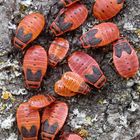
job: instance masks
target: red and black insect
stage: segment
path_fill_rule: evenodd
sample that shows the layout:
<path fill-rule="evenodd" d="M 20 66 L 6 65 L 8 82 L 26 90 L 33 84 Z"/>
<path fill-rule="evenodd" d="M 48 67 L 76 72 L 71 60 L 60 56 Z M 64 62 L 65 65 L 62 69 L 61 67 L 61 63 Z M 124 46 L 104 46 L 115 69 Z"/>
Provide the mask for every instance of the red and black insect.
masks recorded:
<path fill-rule="evenodd" d="M 78 73 L 72 72 L 67 72 L 65 73 L 64 73 L 61 80 L 63 81 L 65 87 L 74 92 L 81 93 L 82 94 L 86 94 L 90 92 L 91 90 L 91 88 L 85 83 L 84 79 L 77 74 Z"/>
<path fill-rule="evenodd" d="M 16 33 L 14 39 L 14 43 L 15 47 L 17 47 L 23 50 L 29 43 L 36 39 L 43 29 L 45 24 L 45 19 L 43 15 L 39 13 L 33 13 L 31 14 L 30 14 L 24 17 L 19 24 L 18 29 L 17 27 Z"/>
<path fill-rule="evenodd" d="M 56 101 L 44 110 L 41 122 L 42 124 L 41 132 L 41 136 L 42 140 L 54 140 L 55 137 L 58 132 L 60 131 L 64 124 L 66 120 L 68 113 L 68 107 L 66 103 L 58 101 Z"/>
<path fill-rule="evenodd" d="M 123 7 L 124 1 L 126 0 L 96 0 L 95 4 L 93 6 L 93 15 L 100 20 L 106 20 L 110 19 L 119 13 L 119 12 Z"/>
<path fill-rule="evenodd" d="M 38 94 L 40 95 L 36 95 L 30 98 L 28 102 L 31 108 L 37 110 L 41 109 L 53 103 L 56 99 L 52 96 L 47 94 L 48 95 Z"/>
<path fill-rule="evenodd" d="M 54 21 L 51 25 L 50 28 L 53 33 L 57 36 L 64 34 L 66 32 L 71 31 L 79 27 L 86 19 L 88 14 L 88 10 L 87 9 L 83 4 L 75 3 L 75 4 L 65 9 L 62 9 L 59 13 L 55 20 Z"/>
<path fill-rule="evenodd" d="M 75 52 L 70 56 L 68 60 L 68 64 L 71 70 L 76 73 L 80 75 L 84 80 L 90 84 L 94 85 L 96 88 L 100 88 L 105 84 L 106 80 L 106 78 L 100 68 L 98 64 L 92 57 L 87 54 L 86 53 L 77 51 L 78 52 Z"/>
<path fill-rule="evenodd" d="M 60 140 L 83 140 L 83 138 L 78 135 L 73 133 L 69 133 L 65 132 L 60 138 Z"/>
<path fill-rule="evenodd" d="M 88 48 L 92 47 L 97 48 L 107 45 L 116 40 L 119 38 L 120 34 L 118 27 L 117 28 L 116 24 L 109 22 L 105 22 L 107 23 L 103 23 L 96 25 L 91 29 L 80 37 L 80 41 L 81 41 L 84 48 Z"/>
<path fill-rule="evenodd" d="M 79 1 L 80 0 L 59 0 L 59 1 L 58 5 L 61 6 L 68 7 Z"/>
<path fill-rule="evenodd" d="M 37 45 L 30 47 L 27 51 L 24 57 L 23 64 L 23 69 L 25 77 L 25 83 L 27 88 L 30 89 L 36 89 L 40 87 L 42 80 L 46 72 L 47 68 L 47 54 L 44 48 L 38 45 Z"/>
<path fill-rule="evenodd" d="M 37 110 L 33 110 L 30 108 L 28 103 L 27 102 L 25 103 L 20 104 L 20 105 L 17 110 L 16 116 L 18 128 L 20 133 L 21 133 L 22 137 L 23 140 L 38 140 L 38 132 L 40 128 L 40 116 L 38 111 Z"/>
<path fill-rule="evenodd" d="M 120 38 L 118 41 L 113 44 L 113 61 L 116 68 L 116 69 L 121 76 L 125 78 L 133 77 L 137 72 L 139 68 L 139 62 L 138 57 L 134 49 L 125 38 Z"/>
<path fill-rule="evenodd" d="M 76 96 L 74 95 L 79 94 L 72 91 L 65 87 L 65 86 L 62 80 L 60 80 L 56 82 L 54 88 L 55 92 L 59 95 L 62 96 L 67 97 Z"/>
<path fill-rule="evenodd" d="M 54 67 L 58 64 L 57 63 L 61 62 L 66 55 L 69 49 L 69 43 L 66 39 L 60 38 L 56 38 L 52 43 L 50 46 L 48 53 L 49 64 L 53 67 Z"/>

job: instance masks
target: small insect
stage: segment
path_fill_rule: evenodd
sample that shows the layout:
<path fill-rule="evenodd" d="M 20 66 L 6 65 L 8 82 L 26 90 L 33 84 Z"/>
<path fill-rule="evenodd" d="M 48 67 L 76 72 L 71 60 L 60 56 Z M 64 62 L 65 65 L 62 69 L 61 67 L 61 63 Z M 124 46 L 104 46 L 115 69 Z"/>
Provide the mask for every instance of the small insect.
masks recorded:
<path fill-rule="evenodd" d="M 84 48 L 88 48 L 92 47 L 97 48 L 107 45 L 116 40 L 119 38 L 120 34 L 118 27 L 117 28 L 116 24 L 109 22 L 105 22 L 107 23 L 103 23 L 96 25 L 90 30 L 81 36 L 80 39 Z"/>
<path fill-rule="evenodd" d="M 54 21 L 51 25 L 50 28 L 53 33 L 57 36 L 64 34 L 66 32 L 74 30 L 80 26 L 86 19 L 88 14 L 88 10 L 87 9 L 83 4 L 75 3 L 75 4 L 65 9 L 62 9 L 59 13 L 55 20 Z"/>
<path fill-rule="evenodd" d="M 65 132 L 60 138 L 60 140 L 82 140 L 84 139 L 79 136 L 79 135 L 72 133 L 67 133 Z"/>
<path fill-rule="evenodd" d="M 123 7 L 124 1 L 126 0 L 96 0 L 95 4 L 93 6 L 93 15 L 100 20 L 106 20 L 110 19 L 119 13 L 119 12 Z"/>
<path fill-rule="evenodd" d="M 77 74 L 78 73 L 71 72 L 68 72 L 64 73 L 61 80 L 62 80 L 65 86 L 65 87 L 74 92 L 81 93 L 82 94 L 86 94 L 90 92 L 91 90 L 89 86 L 85 83 L 84 79 Z"/>
<path fill-rule="evenodd" d="M 121 37 L 118 41 L 113 44 L 113 61 L 116 68 L 116 69 L 121 76 L 125 78 L 129 78 L 134 76 L 137 72 L 139 68 L 139 62 L 138 57 L 134 49 L 125 38 Z"/>
<path fill-rule="evenodd" d="M 66 103 L 58 101 L 56 101 L 56 102 L 52 104 L 44 110 L 41 123 L 42 123 L 41 134 L 41 136 L 42 140 L 54 140 L 54 139 L 56 135 L 61 129 L 63 126 L 66 120 L 68 113 L 68 107 Z"/>
<path fill-rule="evenodd" d="M 66 39 L 60 38 L 56 38 L 52 43 L 50 46 L 48 53 L 49 60 L 49 64 L 53 67 L 54 67 L 60 62 L 61 62 L 66 55 L 69 49 L 69 43 Z"/>
<path fill-rule="evenodd" d="M 61 6 L 61 5 L 65 7 L 68 7 L 79 1 L 80 0 L 59 0 L 59 1 L 58 5 Z"/>
<path fill-rule="evenodd" d="M 72 133 L 64 133 L 61 137 L 61 139 L 59 140 L 83 140 L 79 135 Z"/>
<path fill-rule="evenodd" d="M 28 102 L 31 108 L 37 110 L 41 109 L 53 103 L 56 99 L 52 96 L 47 94 L 48 95 L 38 94 L 40 95 L 36 95 L 30 98 Z"/>
<path fill-rule="evenodd" d="M 69 97 L 74 96 L 77 94 L 79 94 L 72 91 L 65 87 L 63 82 L 64 81 L 60 80 L 56 82 L 55 85 L 54 89 L 57 94 L 61 96 Z"/>
<path fill-rule="evenodd" d="M 43 29 L 45 24 L 45 19 L 43 15 L 39 13 L 33 13 L 31 14 L 30 14 L 24 17 L 19 24 L 17 28 L 16 33 L 14 39 L 14 46 L 19 48 L 23 50 L 29 43 L 36 39 Z"/>
<path fill-rule="evenodd" d="M 105 84 L 106 80 L 106 78 L 100 68 L 98 64 L 92 57 L 87 54 L 86 53 L 77 51 L 78 52 L 75 52 L 70 56 L 68 60 L 68 64 L 71 70 L 76 73 L 80 75 L 84 80 L 90 84 L 95 86 L 96 88 L 100 88 Z"/>
<path fill-rule="evenodd" d="M 24 57 L 23 64 L 23 68 L 25 79 L 25 83 L 27 88 L 30 89 L 36 89 L 40 87 L 42 80 L 46 72 L 47 68 L 47 54 L 44 48 L 38 45 L 37 45 L 30 47 L 27 51 Z"/>
<path fill-rule="evenodd" d="M 30 108 L 28 103 L 27 102 L 25 103 L 20 104 L 20 105 L 17 110 L 16 116 L 18 128 L 22 136 L 23 140 L 37 140 L 38 138 L 38 132 L 40 128 L 40 116 L 38 111 L 37 110 L 33 110 Z"/>

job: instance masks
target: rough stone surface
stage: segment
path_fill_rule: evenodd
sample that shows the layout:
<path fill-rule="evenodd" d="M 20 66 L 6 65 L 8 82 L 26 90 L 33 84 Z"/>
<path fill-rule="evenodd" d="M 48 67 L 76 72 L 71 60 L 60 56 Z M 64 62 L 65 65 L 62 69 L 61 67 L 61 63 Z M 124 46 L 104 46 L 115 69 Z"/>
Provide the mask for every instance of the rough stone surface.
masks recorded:
<path fill-rule="evenodd" d="M 27 7 L 22 6 L 19 0 L 0 0 L 0 92 L 6 91 L 10 92 L 13 96 L 7 100 L 0 99 L 0 140 L 14 140 L 19 139 L 15 118 L 16 110 L 20 103 L 29 99 L 34 94 L 41 91 L 47 91 L 58 98 L 58 99 L 66 101 L 69 105 L 70 109 L 68 119 L 64 128 L 78 133 L 85 137 L 85 140 L 130 140 L 137 136 L 136 140 L 139 140 L 140 128 L 140 71 L 135 77 L 128 80 L 121 78 L 116 72 L 112 62 L 112 50 L 110 45 L 101 49 L 95 50 L 90 49 L 86 50 L 76 44 L 75 39 L 88 30 L 95 24 L 100 23 L 92 15 L 92 4 L 95 0 L 80 0 L 89 8 L 89 15 L 87 20 L 81 27 L 74 31 L 63 36 L 69 40 L 71 47 L 68 55 L 69 55 L 76 50 L 82 50 L 93 56 L 98 61 L 108 80 L 105 86 L 100 91 L 94 90 L 94 94 L 92 93 L 86 96 L 79 95 L 72 98 L 65 99 L 56 95 L 53 90 L 53 85 L 61 76 L 64 72 L 70 70 L 67 66 L 66 60 L 59 64 L 55 69 L 49 68 L 42 87 L 39 91 L 35 92 L 27 91 L 24 87 L 24 80 L 22 74 L 22 62 L 23 54 L 15 49 L 11 43 L 16 27 L 21 19 L 27 14 L 34 11 L 39 11 L 45 15 L 46 19 L 46 25 L 45 29 L 38 39 L 31 44 L 41 44 L 47 51 L 50 44 L 54 38 L 48 33 L 49 29 L 49 26 L 56 16 L 59 10 L 57 4 L 57 0 L 48 0 L 46 1 L 42 0 L 38 1 L 34 0 L 31 2 L 28 0 Z M 120 29 L 122 35 L 127 36 L 131 43 L 136 49 L 139 56 L 140 44 L 140 0 L 126 0 L 123 10 L 114 18 L 110 20 L 117 24 Z"/>

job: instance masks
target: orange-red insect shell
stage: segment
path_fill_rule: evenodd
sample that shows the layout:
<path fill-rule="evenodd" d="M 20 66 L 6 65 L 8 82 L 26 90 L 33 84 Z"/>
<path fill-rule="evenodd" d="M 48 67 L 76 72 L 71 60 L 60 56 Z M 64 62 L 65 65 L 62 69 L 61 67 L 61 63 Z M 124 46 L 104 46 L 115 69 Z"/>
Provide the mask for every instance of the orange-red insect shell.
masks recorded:
<path fill-rule="evenodd" d="M 66 55 L 69 49 L 69 43 L 66 39 L 60 38 L 56 38 L 52 43 L 50 46 L 48 53 L 49 60 L 49 64 L 54 67 L 58 64 L 57 63 L 61 62 Z"/>
<path fill-rule="evenodd" d="M 65 87 L 65 86 L 62 80 L 60 80 L 55 83 L 55 88 L 54 86 L 55 91 L 58 95 L 67 97 L 76 96 L 74 95 L 79 94 L 72 91 Z"/>
<path fill-rule="evenodd" d="M 39 13 L 34 13 L 30 14 L 24 17 L 19 24 L 17 28 L 16 33 L 14 39 L 14 43 L 15 47 L 17 47 L 23 50 L 29 43 L 36 39 L 43 29 L 45 24 L 45 19 L 43 15 Z"/>
<path fill-rule="evenodd" d="M 80 0 L 60 0 L 59 3 L 59 5 L 64 5 L 62 6 L 68 7 L 79 1 Z"/>
<path fill-rule="evenodd" d="M 75 3 L 75 4 L 65 9 L 62 9 L 59 13 L 55 20 L 54 21 L 51 25 L 50 28 L 53 33 L 57 36 L 58 36 L 66 32 L 74 30 L 80 26 L 86 19 L 88 14 L 88 10 L 87 9 L 83 4 Z"/>
<path fill-rule="evenodd" d="M 42 140 L 54 140 L 54 139 L 56 135 L 61 129 L 63 126 L 66 120 L 68 113 L 68 107 L 66 103 L 58 101 L 56 101 L 56 102 L 52 104 L 44 110 L 41 123 L 42 123 L 41 134 L 41 136 Z"/>
<path fill-rule="evenodd" d="M 117 28 L 116 24 L 109 22 L 105 22 L 107 23 L 103 23 L 96 25 L 91 29 L 80 37 L 80 39 L 84 48 L 88 48 L 92 47 L 97 48 L 107 45 L 116 40 L 119 38 L 120 34 L 118 27 Z"/>
<path fill-rule="evenodd" d="M 38 132 L 40 128 L 40 116 L 38 111 L 37 110 L 33 110 L 30 108 L 28 103 L 27 102 L 25 103 L 20 104 L 20 106 L 18 107 L 16 115 L 18 128 L 22 136 L 23 140 L 38 140 Z"/>
<path fill-rule="evenodd" d="M 47 54 L 44 48 L 38 45 L 37 45 L 30 47 L 27 51 L 24 57 L 23 64 L 23 69 L 25 77 L 25 83 L 27 88 L 30 89 L 30 88 L 32 89 L 36 89 L 40 87 L 42 80 L 46 72 L 47 68 Z"/>
<path fill-rule="evenodd" d="M 100 20 L 106 20 L 110 19 L 119 13 L 119 12 L 123 7 L 124 1 L 126 0 L 96 0 L 95 4 L 93 6 L 93 12 L 94 16 Z"/>
<path fill-rule="evenodd" d="M 118 72 L 122 77 L 126 78 L 133 77 L 135 75 L 139 68 L 139 64 L 138 57 L 134 49 L 125 38 L 121 38 L 116 42 L 114 43 L 113 48 L 113 61 L 116 68 Z"/>
<path fill-rule="evenodd" d="M 54 102 L 56 100 L 53 96 L 46 94 L 48 95 L 38 94 L 40 95 L 36 95 L 30 98 L 28 102 L 31 108 L 34 109 L 38 110 L 47 106 Z"/>
<path fill-rule="evenodd" d="M 101 88 L 105 83 L 106 82 L 106 78 L 100 68 L 98 64 L 92 57 L 87 54 L 83 52 L 75 52 L 69 57 L 68 62 L 68 64 L 71 70 L 76 73 L 80 75 L 84 80 L 85 78 L 85 81 L 93 85 L 97 88 Z"/>
<path fill-rule="evenodd" d="M 73 91 L 74 92 L 85 94 L 89 93 L 91 90 L 89 86 L 85 83 L 84 79 L 77 74 L 78 73 L 72 72 L 67 72 L 63 74 L 62 79 L 63 82 L 66 88 L 68 88 L 68 89 Z"/>
<path fill-rule="evenodd" d="M 65 133 L 61 136 L 60 140 L 82 140 L 84 139 L 79 136 L 79 135 L 72 133 Z"/>

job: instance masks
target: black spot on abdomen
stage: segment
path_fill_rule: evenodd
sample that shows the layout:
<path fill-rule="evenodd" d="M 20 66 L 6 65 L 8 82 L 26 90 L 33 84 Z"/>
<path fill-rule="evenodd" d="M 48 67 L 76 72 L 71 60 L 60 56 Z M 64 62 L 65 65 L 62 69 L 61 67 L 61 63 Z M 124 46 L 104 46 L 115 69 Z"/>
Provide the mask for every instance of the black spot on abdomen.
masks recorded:
<path fill-rule="evenodd" d="M 123 50 L 127 52 L 129 54 L 131 54 L 132 51 L 129 45 L 129 44 L 124 42 Z"/>
<path fill-rule="evenodd" d="M 93 68 L 93 74 L 85 75 L 85 78 L 92 83 L 95 84 L 99 79 L 102 75 L 102 74 L 100 70 L 101 69 L 99 69 L 95 66 L 93 66 L 92 70 Z"/>
<path fill-rule="evenodd" d="M 115 48 L 115 54 L 119 59 L 121 56 L 123 51 L 124 51 L 130 55 L 132 51 L 132 50 L 128 43 L 124 42 L 120 43 L 119 43 L 114 46 Z"/>
<path fill-rule="evenodd" d="M 52 125 L 50 125 L 48 120 L 46 120 L 43 124 L 42 131 L 48 133 L 49 134 L 53 134 L 51 135 L 55 134 L 55 133 L 57 130 L 59 126 L 57 122 Z"/>
<path fill-rule="evenodd" d="M 34 74 L 33 74 L 31 69 L 27 69 L 26 73 L 27 77 L 27 80 L 30 81 L 40 81 L 42 74 L 41 70 L 39 70 Z"/>
<path fill-rule="evenodd" d="M 69 22 L 64 22 L 65 17 L 66 17 L 64 13 L 63 14 L 58 16 L 55 22 L 55 23 L 61 30 L 62 31 L 64 32 L 71 28 L 73 25 L 73 23 Z"/>
<path fill-rule="evenodd" d="M 94 46 L 98 45 L 102 40 L 103 39 L 97 38 L 95 36 L 98 31 L 98 29 L 94 29 L 92 30 L 91 30 L 84 35 L 86 36 L 82 38 L 82 42 L 83 41 L 85 46 L 89 45 Z"/>
<path fill-rule="evenodd" d="M 25 128 L 27 127 L 22 126 L 21 129 L 21 133 L 24 138 L 31 138 L 36 137 L 37 133 L 37 129 L 36 126 L 33 125 L 29 131 Z"/>
<path fill-rule="evenodd" d="M 32 37 L 32 33 L 26 34 L 24 34 L 24 28 L 22 27 L 20 28 L 19 28 L 17 32 L 16 37 L 17 38 L 21 41 L 26 44 Z"/>

